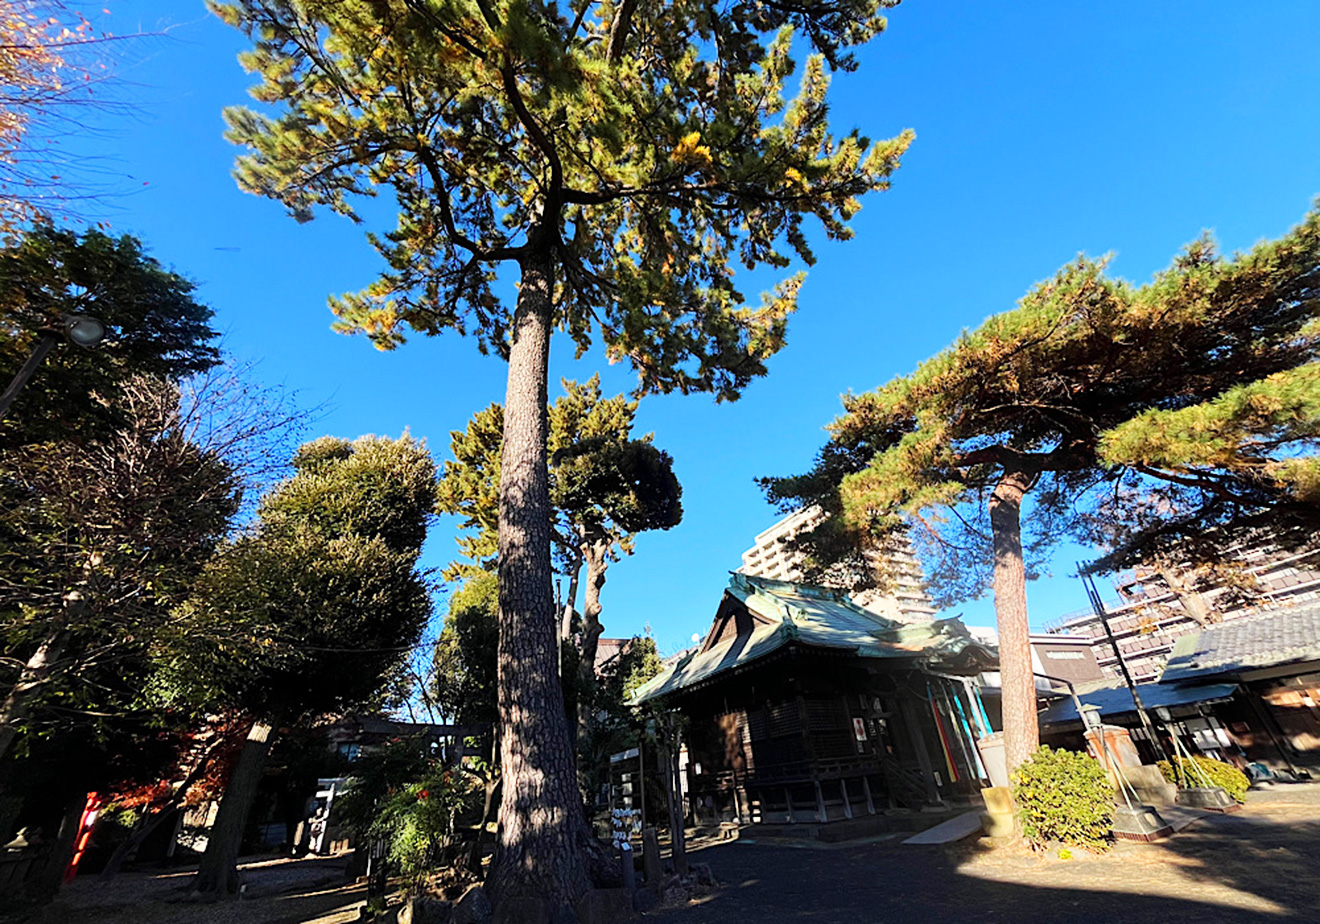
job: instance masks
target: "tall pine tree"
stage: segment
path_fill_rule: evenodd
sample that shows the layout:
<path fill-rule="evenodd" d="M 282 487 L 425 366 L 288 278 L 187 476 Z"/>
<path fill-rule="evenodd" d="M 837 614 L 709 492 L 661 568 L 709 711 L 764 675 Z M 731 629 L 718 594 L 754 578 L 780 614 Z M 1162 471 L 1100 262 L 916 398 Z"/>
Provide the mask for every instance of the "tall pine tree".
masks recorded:
<path fill-rule="evenodd" d="M 1028 292 L 1016 309 L 995 316 L 910 373 L 870 393 L 848 397 L 813 471 L 795 478 L 764 479 L 771 499 L 790 508 L 816 503 L 830 515 L 803 543 L 820 569 L 907 519 L 918 522 L 917 537 L 942 554 L 955 593 L 976 593 L 992 584 L 999 627 L 1006 751 L 1011 768 L 1027 758 L 1037 745 L 1036 702 L 1028 639 L 1022 511 L 1031 502 L 1027 548 L 1042 551 L 1067 532 L 1108 545 L 1107 566 L 1115 567 L 1218 527 L 1267 523 L 1308 533 L 1320 525 L 1320 460 L 1315 453 L 1320 421 L 1320 214 L 1314 211 L 1286 236 L 1225 259 L 1206 237 L 1195 242 L 1149 284 L 1137 287 L 1105 275 L 1105 261 L 1080 258 Z"/>
<path fill-rule="evenodd" d="M 603 398 L 598 375 L 585 382 L 562 381 L 566 393 L 549 406 L 549 473 L 554 520 L 554 541 L 560 551 L 560 567 L 569 577 L 561 635 L 569 639 L 580 576 L 586 569 L 577 653 L 578 737 L 586 731 L 593 713 L 597 643 L 603 631 L 600 596 L 610 563 L 631 552 L 637 532 L 676 527 L 682 518 L 681 491 L 669 454 L 653 446 L 651 433 L 635 439 L 632 433 L 638 402 L 621 395 Z M 445 463 L 438 487 L 438 511 L 461 515 L 468 533 L 457 540 L 467 562 L 454 562 L 446 575 L 457 578 L 482 573 L 496 555 L 503 407 L 493 404 L 474 415 L 465 431 L 450 434 L 454 460 Z"/>
<path fill-rule="evenodd" d="M 500 708 L 505 785 L 497 850 L 488 883 L 497 898 L 518 893 L 548 902 L 555 913 L 589 888 L 585 861 L 593 840 L 578 810 L 572 755 L 557 676 L 556 614 L 551 595 L 550 508 L 545 453 L 548 355 L 552 329 L 564 329 L 584 351 L 598 335 L 609 357 L 633 363 L 643 392 L 707 392 L 733 400 L 781 346 L 802 277 L 790 275 L 757 307 L 746 307 L 729 264 L 784 269 L 796 258 L 811 263 L 805 220 L 814 216 L 829 238 L 846 238 L 862 193 L 885 188 L 911 134 L 873 145 L 855 132 L 834 138 L 827 123 L 827 67 L 853 67 L 850 49 L 884 29 L 879 0 L 743 5 L 718 10 L 695 0 L 640 7 L 632 0 L 561 4 L 541 0 L 241 0 L 214 8 L 255 42 L 242 61 L 262 78 L 253 95 L 277 111 L 229 110 L 230 138 L 250 149 L 237 168 L 242 188 L 280 200 L 301 220 L 320 206 L 357 218 L 358 198 L 391 190 L 398 206 L 398 225 L 370 236 L 389 268 L 365 290 L 333 300 L 343 330 L 365 333 L 386 349 L 402 341 L 405 332 L 469 331 L 508 361 L 499 524 Z M 784 98 L 794 42 L 810 50 L 795 99 Z M 519 291 L 509 306 L 494 285 L 500 264 L 516 266 Z"/>

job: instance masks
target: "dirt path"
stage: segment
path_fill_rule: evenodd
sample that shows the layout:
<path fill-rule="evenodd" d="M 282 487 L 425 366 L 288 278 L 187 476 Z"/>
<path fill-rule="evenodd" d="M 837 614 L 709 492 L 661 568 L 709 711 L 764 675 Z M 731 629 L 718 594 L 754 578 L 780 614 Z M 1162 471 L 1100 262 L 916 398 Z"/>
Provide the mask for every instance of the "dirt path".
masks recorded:
<path fill-rule="evenodd" d="M 106 885 L 95 877 L 81 878 L 63 889 L 55 903 L 33 914 L 2 915 L 0 919 L 24 922 L 59 924 L 343 924 L 358 920 L 358 910 L 366 899 L 365 887 L 344 881 L 344 857 L 316 857 L 308 858 L 255 860 L 241 864 L 246 888 L 242 900 L 204 904 L 190 899 L 185 892 L 195 869 L 162 873 L 140 872 L 123 873 Z"/>

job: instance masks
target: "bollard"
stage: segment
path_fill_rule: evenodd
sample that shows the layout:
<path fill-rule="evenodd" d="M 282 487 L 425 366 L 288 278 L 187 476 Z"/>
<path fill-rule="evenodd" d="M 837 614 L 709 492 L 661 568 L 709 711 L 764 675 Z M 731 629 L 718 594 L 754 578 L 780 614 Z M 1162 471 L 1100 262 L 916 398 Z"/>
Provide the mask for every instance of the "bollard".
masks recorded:
<path fill-rule="evenodd" d="M 662 862 L 656 828 L 648 826 L 643 831 L 643 854 L 642 861 L 644 878 L 648 887 L 658 890 L 662 875 Z"/>
<path fill-rule="evenodd" d="M 635 872 L 632 847 L 629 843 L 625 842 L 621 845 L 621 869 L 624 887 L 628 894 L 632 894 L 636 890 L 635 877 Z"/>

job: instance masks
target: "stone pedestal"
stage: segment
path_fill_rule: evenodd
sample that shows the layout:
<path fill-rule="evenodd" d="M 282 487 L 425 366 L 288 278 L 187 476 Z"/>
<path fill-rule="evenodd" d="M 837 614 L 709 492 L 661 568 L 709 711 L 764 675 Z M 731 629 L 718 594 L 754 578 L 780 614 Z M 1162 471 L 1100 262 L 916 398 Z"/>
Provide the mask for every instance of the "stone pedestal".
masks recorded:
<path fill-rule="evenodd" d="M 642 831 L 643 849 L 643 874 L 647 886 L 654 889 L 658 887 L 663 875 L 663 868 L 657 832 L 654 827 L 649 826 Z"/>
<path fill-rule="evenodd" d="M 1184 806 L 1223 812 L 1231 812 L 1239 810 L 1239 806 L 1233 798 L 1221 787 L 1191 787 L 1178 790 L 1177 795 L 1177 803 Z"/>
<path fill-rule="evenodd" d="M 1177 789 L 1176 785 L 1167 781 L 1157 766 L 1152 765 L 1143 765 L 1134 767 L 1124 766 L 1124 774 L 1142 803 L 1158 806 L 1169 806 L 1175 804 Z"/>
<path fill-rule="evenodd" d="M 1149 842 L 1169 836 L 1173 833 L 1172 827 L 1163 820 L 1153 806 L 1140 804 L 1129 807 L 1125 803 L 1115 806 L 1113 818 L 1113 831 L 1117 838 L 1134 841 Z"/>
<path fill-rule="evenodd" d="M 992 784 L 993 788 L 1006 788 L 1010 786 L 1010 782 L 1008 773 L 1002 732 L 997 732 L 979 738 L 976 743 L 979 752 Z"/>
<path fill-rule="evenodd" d="M 1007 787 L 996 787 L 982 789 L 982 795 L 987 811 L 981 815 L 982 827 L 988 837 L 999 839 L 1011 837 L 1016 832 L 1015 807 L 1012 799 L 1011 790 Z"/>

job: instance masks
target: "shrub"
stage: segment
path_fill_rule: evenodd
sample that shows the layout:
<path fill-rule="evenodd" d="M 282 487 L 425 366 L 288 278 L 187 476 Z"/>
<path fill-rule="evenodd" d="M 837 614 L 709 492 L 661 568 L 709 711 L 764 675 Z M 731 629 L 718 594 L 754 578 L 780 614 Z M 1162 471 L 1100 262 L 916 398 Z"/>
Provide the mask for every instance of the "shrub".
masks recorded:
<path fill-rule="evenodd" d="M 1195 766 L 1189 766 L 1186 758 L 1175 756 L 1176 766 L 1170 761 L 1161 761 L 1157 764 L 1165 779 L 1182 787 L 1200 787 L 1206 785 L 1203 776 L 1209 780 L 1209 785 L 1222 787 L 1233 799 L 1240 803 L 1245 802 L 1245 796 L 1250 784 L 1248 777 L 1242 772 L 1228 763 L 1201 756 L 1193 756 L 1190 761 Z"/>
<path fill-rule="evenodd" d="M 386 841 L 388 859 L 404 879 L 405 890 L 412 894 L 419 893 L 439 851 L 453 839 L 455 816 L 465 810 L 474 798 L 473 787 L 460 770 L 447 768 L 442 761 L 431 756 L 425 742 L 418 739 L 398 739 L 364 755 L 354 764 L 350 783 L 339 805 L 341 819 L 358 837 Z"/>
<path fill-rule="evenodd" d="M 1013 794 L 1018 804 L 1025 837 L 1038 849 L 1050 841 L 1102 850 L 1109 846 L 1112 827 L 1114 793 L 1106 774 L 1099 762 L 1084 754 L 1041 746 L 1030 759 L 1018 767 L 1012 776 Z"/>

